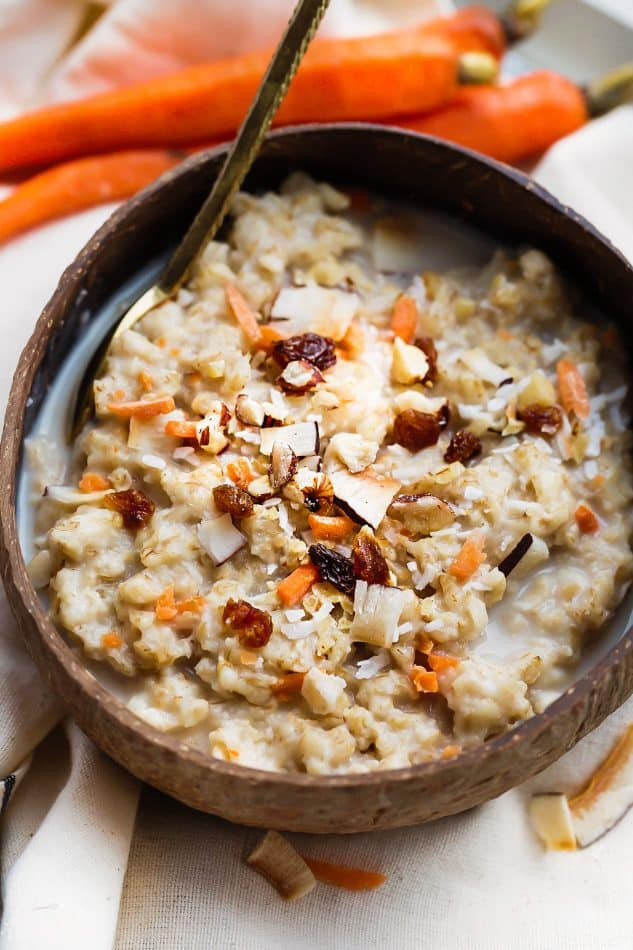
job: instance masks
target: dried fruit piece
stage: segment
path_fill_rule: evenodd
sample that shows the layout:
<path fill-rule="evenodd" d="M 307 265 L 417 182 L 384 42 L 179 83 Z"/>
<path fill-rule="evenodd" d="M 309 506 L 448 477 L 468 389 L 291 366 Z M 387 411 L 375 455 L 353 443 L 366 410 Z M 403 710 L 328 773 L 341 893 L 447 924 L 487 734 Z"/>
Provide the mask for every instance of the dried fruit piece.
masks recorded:
<path fill-rule="evenodd" d="M 444 460 L 449 463 L 458 461 L 463 463 L 468 461 L 480 453 L 482 448 L 480 439 L 472 433 L 466 430 L 460 430 L 452 436 L 448 447 L 444 455 Z"/>
<path fill-rule="evenodd" d="M 400 487 L 399 481 L 377 475 L 369 469 L 356 474 L 341 469 L 332 472 L 330 477 L 337 505 L 355 521 L 368 524 L 377 529 L 384 517 L 391 500 Z"/>
<path fill-rule="evenodd" d="M 271 455 L 271 463 L 269 473 L 270 482 L 274 491 L 278 491 L 282 487 L 288 483 L 297 470 L 297 458 L 291 447 L 282 441 L 278 441 L 273 444 Z"/>
<path fill-rule="evenodd" d="M 236 601 L 231 598 L 224 607 L 222 618 L 224 624 L 237 634 L 240 642 L 245 648 L 258 648 L 267 644 L 272 634 L 273 628 L 272 619 L 269 614 L 255 607 L 243 600 Z"/>
<path fill-rule="evenodd" d="M 310 546 L 308 554 L 312 562 L 318 569 L 322 580 L 330 583 L 343 593 L 350 594 L 354 590 L 355 579 L 352 561 L 323 544 L 315 544 Z"/>
<path fill-rule="evenodd" d="M 554 435 L 560 428 L 562 424 L 562 410 L 556 405 L 549 406 L 533 403 L 517 411 L 517 418 L 525 424 L 526 431 L 531 434 L 544 435 Z"/>
<path fill-rule="evenodd" d="M 393 433 L 394 441 L 413 453 L 436 444 L 438 440 L 443 427 L 438 416 L 412 409 L 407 409 L 397 415 L 394 422 Z"/>
<path fill-rule="evenodd" d="M 314 333 L 305 333 L 300 335 L 293 336 L 275 343 L 272 354 L 276 362 L 283 368 L 293 361 L 307 361 L 320 370 L 325 370 L 336 363 L 336 357 L 333 339 Z"/>
<path fill-rule="evenodd" d="M 155 503 L 142 492 L 136 489 L 126 490 L 107 494 L 103 499 L 105 506 L 117 512 L 121 515 L 125 527 L 131 530 L 137 530 L 146 525 L 155 511 Z"/>
<path fill-rule="evenodd" d="M 251 495 L 246 491 L 234 485 L 223 484 L 216 486 L 213 490 L 213 495 L 215 504 L 219 511 L 228 513 L 235 518 L 241 518 L 250 516 L 253 512 L 253 501 Z"/>
<path fill-rule="evenodd" d="M 449 526 L 454 522 L 455 518 L 454 510 L 448 503 L 429 493 L 407 494 L 398 495 L 393 501 L 389 509 L 389 514 L 404 521 L 407 528 L 424 535 L 429 535 L 433 532 Z"/>
<path fill-rule="evenodd" d="M 354 542 L 352 555 L 353 571 L 356 578 L 365 581 L 370 585 L 376 584 L 386 586 L 389 581 L 389 569 L 379 544 L 371 528 L 364 526 L 358 534 Z"/>
<path fill-rule="evenodd" d="M 438 373 L 437 361 L 438 355 L 434 342 L 431 337 L 426 336 L 415 338 L 414 345 L 423 351 L 426 357 L 428 365 L 428 370 L 423 381 L 426 384 L 432 384 L 437 381 Z"/>
<path fill-rule="evenodd" d="M 320 383 L 324 381 L 324 377 L 316 367 L 306 360 L 297 360 L 287 364 L 278 378 L 277 382 L 284 392 L 293 395 L 301 395 L 313 389 Z"/>
<path fill-rule="evenodd" d="M 316 880 L 311 870 L 301 856 L 288 841 L 275 831 L 268 831 L 247 859 L 247 863 L 268 880 L 285 900 L 295 900 L 309 893 L 315 886 Z"/>

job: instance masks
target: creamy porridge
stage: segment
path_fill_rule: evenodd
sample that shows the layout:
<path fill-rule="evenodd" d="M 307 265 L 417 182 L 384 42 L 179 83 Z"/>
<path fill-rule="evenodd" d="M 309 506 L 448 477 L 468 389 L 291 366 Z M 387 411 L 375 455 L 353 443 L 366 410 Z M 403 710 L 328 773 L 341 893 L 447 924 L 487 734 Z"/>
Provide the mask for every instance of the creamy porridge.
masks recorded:
<path fill-rule="evenodd" d="M 561 688 L 581 653 L 621 600 L 633 573 L 630 452 L 625 405 L 625 372 L 614 330 L 575 319 L 577 305 L 542 252 L 497 253 L 486 267 L 431 272 L 411 236 L 425 219 L 410 220 L 361 193 L 347 194 L 294 174 L 277 194 L 238 196 L 228 243 L 210 243 L 186 288 L 118 339 L 95 390 L 97 418 L 81 435 L 63 479 L 50 479 L 50 445 L 35 438 L 28 449 L 40 500 L 32 578 L 49 593 L 54 617 L 90 660 L 111 667 L 126 686 L 130 710 L 159 730 L 171 731 L 216 757 L 263 769 L 334 773 L 396 768 L 459 752 L 540 711 Z"/>

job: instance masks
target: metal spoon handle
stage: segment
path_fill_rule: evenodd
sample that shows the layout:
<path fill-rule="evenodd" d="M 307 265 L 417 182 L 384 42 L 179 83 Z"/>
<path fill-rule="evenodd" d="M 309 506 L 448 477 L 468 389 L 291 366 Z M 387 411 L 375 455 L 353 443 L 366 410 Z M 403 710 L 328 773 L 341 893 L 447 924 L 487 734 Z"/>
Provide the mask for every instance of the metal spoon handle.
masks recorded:
<path fill-rule="evenodd" d="M 186 277 L 191 266 L 204 246 L 217 232 L 229 208 L 232 199 L 249 169 L 284 95 L 327 8 L 329 0 L 299 0 L 279 45 L 270 63 L 251 106 L 210 194 L 166 266 L 158 282 L 159 289 L 169 295 L 177 289 Z"/>

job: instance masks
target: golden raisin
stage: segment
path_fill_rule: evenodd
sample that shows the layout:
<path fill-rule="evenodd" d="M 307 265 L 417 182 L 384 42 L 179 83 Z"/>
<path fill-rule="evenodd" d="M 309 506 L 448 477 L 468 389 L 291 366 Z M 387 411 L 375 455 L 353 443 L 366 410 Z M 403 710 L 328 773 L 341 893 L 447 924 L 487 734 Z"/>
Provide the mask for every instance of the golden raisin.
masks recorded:
<path fill-rule="evenodd" d="M 249 493 L 236 485 L 223 484 L 216 486 L 213 490 L 214 503 L 220 512 L 227 512 L 236 518 L 241 518 L 250 516 L 253 512 L 253 500 Z"/>
<path fill-rule="evenodd" d="M 155 503 L 142 492 L 136 489 L 129 489 L 106 495 L 104 499 L 104 504 L 121 515 L 125 528 L 132 530 L 137 530 L 146 525 L 155 511 Z"/>
<path fill-rule="evenodd" d="M 393 433 L 395 442 L 401 445 L 410 451 L 415 452 L 436 444 L 442 429 L 442 425 L 438 416 L 413 409 L 407 409 L 397 415 L 394 422 Z"/>
<path fill-rule="evenodd" d="M 389 569 L 378 542 L 375 538 L 371 529 L 364 527 L 358 534 L 354 542 L 352 555 L 353 569 L 355 577 L 368 583 L 386 586 L 389 581 Z"/>
<path fill-rule="evenodd" d="M 249 648 L 258 648 L 267 644 L 272 634 L 273 627 L 272 620 L 269 614 L 255 607 L 243 600 L 235 601 L 231 598 L 224 607 L 222 619 L 226 626 L 236 633 L 242 646 Z"/>
<path fill-rule="evenodd" d="M 463 463 L 471 459 L 480 453 L 482 447 L 479 438 L 472 433 L 466 430 L 460 430 L 454 434 L 444 455 L 444 460 L 449 463 L 459 461 Z"/>
<path fill-rule="evenodd" d="M 517 418 L 524 423 L 527 432 L 533 434 L 550 436 L 555 434 L 560 428 L 562 424 L 562 410 L 557 406 L 548 406 L 534 403 L 517 412 Z"/>

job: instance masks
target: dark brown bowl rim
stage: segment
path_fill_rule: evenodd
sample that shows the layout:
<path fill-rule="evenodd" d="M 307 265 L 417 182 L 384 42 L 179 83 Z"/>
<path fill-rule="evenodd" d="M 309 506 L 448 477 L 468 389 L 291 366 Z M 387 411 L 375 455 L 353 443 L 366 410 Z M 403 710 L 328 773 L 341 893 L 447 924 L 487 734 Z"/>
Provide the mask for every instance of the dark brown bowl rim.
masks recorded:
<path fill-rule="evenodd" d="M 17 531 L 15 474 L 20 472 L 20 453 L 23 442 L 24 410 L 37 368 L 29 358 L 36 336 L 47 324 L 64 282 L 71 280 L 99 245 L 101 237 L 133 215 L 138 205 L 161 189 L 165 183 L 177 179 L 195 165 L 226 151 L 225 143 L 190 157 L 114 211 L 64 271 L 53 295 L 44 309 L 20 356 L 10 391 L 0 447 L 2 482 L 0 486 L 0 562 L 5 585 L 11 585 L 35 621 L 40 636 L 44 638 L 85 698 L 96 701 L 121 728 L 143 736 L 144 740 L 204 769 L 254 783 L 260 781 L 276 785 L 308 786 L 322 789 L 379 786 L 386 780 L 399 783 L 444 772 L 448 777 L 455 768 L 480 764 L 482 760 L 511 746 L 518 752 L 521 746 L 531 743 L 553 720 L 570 712 L 602 681 L 633 647 L 633 626 L 625 631 L 613 647 L 544 711 L 514 726 L 507 732 L 488 740 L 449 759 L 437 759 L 404 768 L 351 774 L 317 776 L 300 773 L 273 772 L 225 762 L 183 744 L 183 740 L 158 731 L 129 711 L 124 702 L 103 686 L 80 662 L 48 615 L 29 579 Z M 582 216 L 560 202 L 544 188 L 523 172 L 468 149 L 428 136 L 375 124 L 358 122 L 315 124 L 276 130 L 267 137 L 273 141 L 282 141 L 287 136 L 357 129 L 401 138 L 422 139 L 455 153 L 461 154 L 526 188 L 558 214 L 570 218 L 604 245 L 633 273 L 633 269 L 614 245 Z"/>

